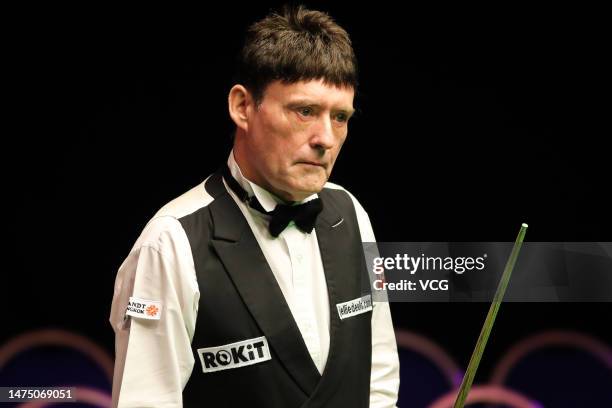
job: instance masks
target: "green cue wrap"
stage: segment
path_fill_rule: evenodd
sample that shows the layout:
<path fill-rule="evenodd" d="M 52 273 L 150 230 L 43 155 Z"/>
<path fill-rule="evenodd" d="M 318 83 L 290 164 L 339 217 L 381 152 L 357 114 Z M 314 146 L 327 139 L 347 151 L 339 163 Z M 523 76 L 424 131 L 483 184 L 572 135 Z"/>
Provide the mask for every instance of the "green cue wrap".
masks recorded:
<path fill-rule="evenodd" d="M 523 222 L 513 248 L 506 265 L 492 302 L 469 363 L 453 407 L 456 408 L 463 408 L 472 384 L 491 331 L 497 314 L 501 304 L 525 236 L 528 225 Z"/>

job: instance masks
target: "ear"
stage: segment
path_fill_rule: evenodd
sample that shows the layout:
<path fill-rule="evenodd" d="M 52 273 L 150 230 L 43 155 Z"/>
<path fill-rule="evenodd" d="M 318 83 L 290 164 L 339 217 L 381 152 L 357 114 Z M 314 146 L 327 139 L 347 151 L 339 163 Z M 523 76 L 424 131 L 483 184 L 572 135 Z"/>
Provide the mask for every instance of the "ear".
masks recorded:
<path fill-rule="evenodd" d="M 228 102 L 229 114 L 236 126 L 244 131 L 248 131 L 248 117 L 249 111 L 252 107 L 253 100 L 248 90 L 243 86 L 239 84 L 235 84 L 231 89 L 228 96 Z"/>

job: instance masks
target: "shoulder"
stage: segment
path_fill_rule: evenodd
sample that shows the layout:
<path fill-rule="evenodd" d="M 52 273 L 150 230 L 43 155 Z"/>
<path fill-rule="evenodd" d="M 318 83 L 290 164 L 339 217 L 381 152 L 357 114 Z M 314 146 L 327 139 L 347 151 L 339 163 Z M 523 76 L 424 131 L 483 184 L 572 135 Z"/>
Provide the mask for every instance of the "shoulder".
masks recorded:
<path fill-rule="evenodd" d="M 144 246 L 157 250 L 161 252 L 167 247 L 182 243 L 187 244 L 187 238 L 184 230 L 179 220 L 184 217 L 189 215 L 206 207 L 215 200 L 207 191 L 205 185 L 208 178 L 186 192 L 170 201 L 157 211 L 155 215 L 149 220 L 135 244 L 133 249 L 139 249 Z"/>
<path fill-rule="evenodd" d="M 212 177 L 210 176 L 204 180 L 204 181 L 178 197 L 172 200 L 165 205 L 157 212 L 153 218 L 168 216 L 177 219 L 188 215 L 200 209 L 209 205 L 214 199 L 206 189 L 206 182 Z"/>
<path fill-rule="evenodd" d="M 368 214 L 354 195 L 343 187 L 335 183 L 327 182 L 324 186 L 323 192 L 334 194 L 341 194 L 350 199 L 355 210 L 360 231 L 363 242 L 374 242 L 375 240 L 373 231 Z"/>
<path fill-rule="evenodd" d="M 323 189 L 333 193 L 342 193 L 348 196 L 353 204 L 359 217 L 360 213 L 367 215 L 365 210 L 354 195 L 344 187 L 334 183 L 330 182 L 326 182 Z"/>

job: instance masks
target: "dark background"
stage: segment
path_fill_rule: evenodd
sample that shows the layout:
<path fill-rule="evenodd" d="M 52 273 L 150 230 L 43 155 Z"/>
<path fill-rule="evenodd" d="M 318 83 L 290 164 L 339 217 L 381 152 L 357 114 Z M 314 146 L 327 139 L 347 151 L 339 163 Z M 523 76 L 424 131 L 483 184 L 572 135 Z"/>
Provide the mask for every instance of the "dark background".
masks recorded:
<path fill-rule="evenodd" d="M 521 222 L 529 222 L 528 241 L 610 241 L 609 94 L 605 85 L 609 74 L 599 10 L 541 9 L 513 4 L 496 7 L 401 9 L 389 2 L 363 3 L 309 3 L 329 12 L 351 35 L 360 65 L 360 86 L 355 103 L 358 110 L 331 180 L 349 189 L 367 209 L 379 241 L 513 241 Z M 207 9 L 64 9 L 25 10 L 15 15 L 17 23 L 9 38 L 10 64 L 8 117 L 17 125 L 8 130 L 3 151 L 8 203 L 8 266 L 3 275 L 3 307 L 8 318 L 2 340 L 40 327 L 57 327 L 81 333 L 113 353 L 113 333 L 108 322 L 115 273 L 149 218 L 165 203 L 200 182 L 227 159 L 232 127 L 225 106 L 235 57 L 247 25 L 266 14 L 271 6 L 259 4 L 230 4 Z M 609 303 L 541 304 L 503 304 L 476 380 L 486 380 L 497 359 L 515 342 L 542 329 L 566 329 L 588 334 L 611 345 Z M 429 336 L 466 367 L 489 304 L 393 304 L 395 325 Z"/>

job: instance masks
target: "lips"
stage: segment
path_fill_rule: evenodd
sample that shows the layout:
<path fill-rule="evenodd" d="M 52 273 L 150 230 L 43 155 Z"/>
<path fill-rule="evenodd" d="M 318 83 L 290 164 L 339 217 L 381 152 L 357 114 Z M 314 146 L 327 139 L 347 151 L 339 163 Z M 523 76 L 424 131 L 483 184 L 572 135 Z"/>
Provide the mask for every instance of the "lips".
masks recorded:
<path fill-rule="evenodd" d="M 314 166 L 317 166 L 325 168 L 327 166 L 324 164 L 319 162 L 311 161 L 300 161 L 299 164 L 306 164 Z"/>

